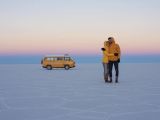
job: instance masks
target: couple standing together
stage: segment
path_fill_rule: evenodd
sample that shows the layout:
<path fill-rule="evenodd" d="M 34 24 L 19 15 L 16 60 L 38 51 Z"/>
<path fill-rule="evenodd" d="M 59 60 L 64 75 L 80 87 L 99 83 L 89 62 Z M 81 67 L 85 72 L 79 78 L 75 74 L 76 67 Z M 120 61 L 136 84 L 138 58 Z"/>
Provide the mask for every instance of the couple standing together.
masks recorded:
<path fill-rule="evenodd" d="M 119 45 L 116 43 L 113 37 L 109 37 L 107 41 L 104 42 L 104 47 L 102 48 L 101 49 L 103 53 L 103 57 L 102 61 L 104 70 L 104 78 L 105 82 L 113 83 L 112 82 L 112 70 L 113 66 L 114 66 L 116 74 L 115 77 L 115 82 L 118 83 L 119 71 L 120 55 L 121 53 Z"/>

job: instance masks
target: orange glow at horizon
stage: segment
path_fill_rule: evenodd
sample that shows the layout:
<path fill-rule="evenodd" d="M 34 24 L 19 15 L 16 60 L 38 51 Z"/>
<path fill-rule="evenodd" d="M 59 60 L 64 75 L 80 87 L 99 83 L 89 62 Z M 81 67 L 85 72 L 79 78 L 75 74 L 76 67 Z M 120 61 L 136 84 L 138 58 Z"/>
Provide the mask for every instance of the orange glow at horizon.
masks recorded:
<path fill-rule="evenodd" d="M 122 54 L 126 55 L 137 54 L 160 54 L 160 33 L 159 35 L 160 27 L 160 13 L 159 15 L 160 7 L 160 2 L 155 0 L 149 1 L 139 1 L 120 1 L 106 0 L 98 1 L 90 0 L 68 1 L 62 0 L 51 1 L 45 0 L 47 1 L 14 1 L 9 0 L 5 1 L 0 1 L 0 15 L 1 13 L 0 20 L 1 18 L 0 27 L 0 55 L 43 54 L 66 54 L 64 53 L 79 55 L 102 55 L 100 49 L 103 45 L 104 41 L 109 37 L 114 37 L 116 41 L 121 47 Z"/>

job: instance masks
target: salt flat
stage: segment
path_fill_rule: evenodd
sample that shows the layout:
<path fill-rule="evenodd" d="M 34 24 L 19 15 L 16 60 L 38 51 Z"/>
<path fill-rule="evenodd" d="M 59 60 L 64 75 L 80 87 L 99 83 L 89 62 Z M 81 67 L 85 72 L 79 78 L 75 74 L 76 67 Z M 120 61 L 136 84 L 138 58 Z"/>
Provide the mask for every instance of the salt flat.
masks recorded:
<path fill-rule="evenodd" d="M 120 64 L 120 83 L 116 84 L 117 83 L 108 84 L 104 83 L 102 69 L 102 64 L 80 64 L 75 68 L 67 71 L 63 69 L 57 69 L 48 71 L 44 69 L 39 65 L 29 64 L 0 65 L 0 120 L 136 120 L 160 120 L 160 74 L 159 72 L 160 64 L 152 63 L 154 64 L 142 64 Z"/>

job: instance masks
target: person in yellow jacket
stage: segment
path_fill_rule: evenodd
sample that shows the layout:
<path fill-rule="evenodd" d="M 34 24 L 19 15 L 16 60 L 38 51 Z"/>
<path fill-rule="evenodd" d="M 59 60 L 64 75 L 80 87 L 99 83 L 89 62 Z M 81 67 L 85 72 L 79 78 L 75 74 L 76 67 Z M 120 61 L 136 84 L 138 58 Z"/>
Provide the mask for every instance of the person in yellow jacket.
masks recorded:
<path fill-rule="evenodd" d="M 103 56 L 102 60 L 104 71 L 104 78 L 105 82 L 110 82 L 108 81 L 109 73 L 109 64 L 108 66 L 109 60 L 109 56 L 112 57 L 112 56 L 116 56 L 119 55 L 115 53 L 113 54 L 109 54 L 109 47 L 108 49 L 109 45 L 109 41 L 105 41 L 104 44 L 104 48 L 101 48 L 102 52 L 103 52 Z"/>
<path fill-rule="evenodd" d="M 116 72 L 115 82 L 118 83 L 119 70 L 119 66 L 120 58 L 121 53 L 119 45 L 116 43 L 115 42 L 114 38 L 113 37 L 109 37 L 108 39 L 109 43 L 109 48 L 108 46 L 109 50 L 109 54 L 117 53 L 119 55 L 115 56 L 109 56 L 109 70 L 110 82 L 112 82 L 112 72 L 113 64 Z"/>

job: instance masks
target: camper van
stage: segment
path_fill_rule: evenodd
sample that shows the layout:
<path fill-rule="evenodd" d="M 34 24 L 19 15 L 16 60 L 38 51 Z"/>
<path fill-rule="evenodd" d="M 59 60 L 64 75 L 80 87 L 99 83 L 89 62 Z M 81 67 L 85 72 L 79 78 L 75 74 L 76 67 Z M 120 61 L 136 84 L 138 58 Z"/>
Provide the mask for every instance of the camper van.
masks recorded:
<path fill-rule="evenodd" d="M 42 67 L 47 69 L 50 70 L 54 68 L 65 68 L 67 70 L 71 68 L 74 68 L 75 66 L 75 61 L 68 55 L 48 55 L 50 56 L 45 56 L 41 61 L 41 63 Z"/>

